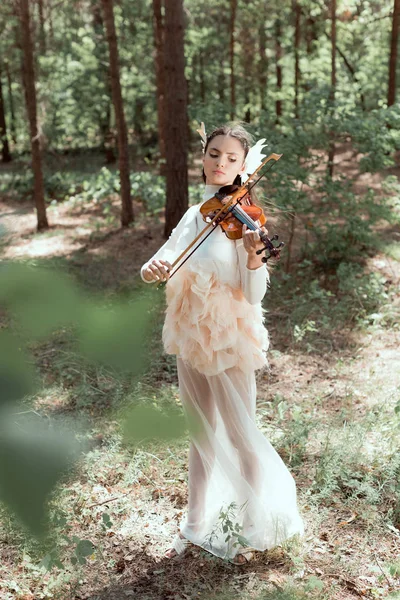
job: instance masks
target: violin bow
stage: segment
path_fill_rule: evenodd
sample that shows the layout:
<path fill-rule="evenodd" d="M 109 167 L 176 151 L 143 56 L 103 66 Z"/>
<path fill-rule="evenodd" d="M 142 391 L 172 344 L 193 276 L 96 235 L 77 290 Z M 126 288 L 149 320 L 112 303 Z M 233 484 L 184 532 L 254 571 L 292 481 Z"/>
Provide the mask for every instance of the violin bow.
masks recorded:
<path fill-rule="evenodd" d="M 235 203 L 237 204 L 244 196 L 248 194 L 255 185 L 270 171 L 272 167 L 284 154 L 280 154 L 272 153 L 265 159 L 249 177 L 247 181 L 251 181 L 258 172 L 269 162 L 273 160 L 271 167 L 249 186 L 245 183 L 235 192 L 230 195 L 230 199 L 222 207 L 207 224 L 203 229 L 185 249 L 176 260 L 172 263 L 171 268 L 174 269 L 185 255 L 204 234 L 209 229 L 214 225 L 214 226 L 204 238 L 188 255 L 182 262 L 171 274 L 167 281 L 159 282 L 157 288 L 165 286 L 167 282 L 182 266 L 216 228 L 220 222 L 219 218 L 224 212 L 228 213 L 231 206 Z"/>

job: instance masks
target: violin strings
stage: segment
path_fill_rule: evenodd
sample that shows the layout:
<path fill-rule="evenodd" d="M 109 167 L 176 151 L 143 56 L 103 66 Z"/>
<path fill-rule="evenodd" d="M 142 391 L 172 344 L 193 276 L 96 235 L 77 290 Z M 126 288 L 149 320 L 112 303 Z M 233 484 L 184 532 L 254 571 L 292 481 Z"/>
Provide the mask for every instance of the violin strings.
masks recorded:
<path fill-rule="evenodd" d="M 255 227 L 257 231 L 259 228 L 252 218 L 251 219 L 239 204 L 236 204 L 236 205 L 232 207 L 231 212 L 237 212 L 241 215 L 244 220 L 246 225 L 251 228 Z"/>

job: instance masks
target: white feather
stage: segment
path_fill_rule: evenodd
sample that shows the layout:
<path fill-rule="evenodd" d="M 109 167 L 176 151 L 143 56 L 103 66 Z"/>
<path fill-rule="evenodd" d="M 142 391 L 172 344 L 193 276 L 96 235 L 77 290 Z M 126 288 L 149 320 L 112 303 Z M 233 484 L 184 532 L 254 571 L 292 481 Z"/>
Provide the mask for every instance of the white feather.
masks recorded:
<path fill-rule="evenodd" d="M 250 148 L 246 158 L 245 167 L 245 171 L 241 175 L 242 184 L 246 182 L 249 178 L 249 175 L 253 173 L 262 162 L 266 155 L 261 152 L 264 146 L 269 146 L 265 143 L 267 139 L 263 138 L 259 140 L 258 139 L 257 143 Z"/>
<path fill-rule="evenodd" d="M 196 130 L 198 132 L 202 139 L 202 142 L 203 152 L 207 141 L 207 136 L 204 122 L 201 122 L 201 124 L 200 128 Z"/>

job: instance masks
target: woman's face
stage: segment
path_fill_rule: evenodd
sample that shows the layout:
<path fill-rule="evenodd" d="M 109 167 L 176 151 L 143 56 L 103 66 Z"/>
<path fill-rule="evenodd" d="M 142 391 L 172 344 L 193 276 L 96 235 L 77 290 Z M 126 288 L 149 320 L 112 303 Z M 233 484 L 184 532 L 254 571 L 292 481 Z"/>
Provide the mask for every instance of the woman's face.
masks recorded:
<path fill-rule="evenodd" d="M 228 135 L 218 135 L 212 139 L 203 158 L 203 166 L 207 184 L 223 186 L 232 184 L 236 176 L 244 171 L 245 157 L 245 152 L 239 140 Z"/>

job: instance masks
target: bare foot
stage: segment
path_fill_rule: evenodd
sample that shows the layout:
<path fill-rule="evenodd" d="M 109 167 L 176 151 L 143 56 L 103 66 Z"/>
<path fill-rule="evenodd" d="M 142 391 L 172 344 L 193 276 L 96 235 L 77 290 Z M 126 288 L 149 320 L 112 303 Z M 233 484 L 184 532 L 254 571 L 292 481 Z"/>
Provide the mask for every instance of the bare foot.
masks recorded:
<path fill-rule="evenodd" d="M 173 558 L 178 555 L 177 554 L 176 550 L 174 548 L 170 548 L 165 552 L 164 557 L 167 558 Z M 184 539 L 184 537 L 179 531 L 179 537 L 182 539 Z"/>
<path fill-rule="evenodd" d="M 247 551 L 241 552 L 236 555 L 231 561 L 234 564 L 241 565 L 246 563 L 253 559 L 254 555 L 253 551 L 248 550 Z"/>

